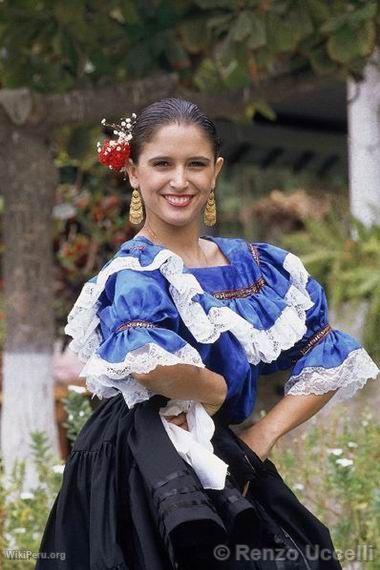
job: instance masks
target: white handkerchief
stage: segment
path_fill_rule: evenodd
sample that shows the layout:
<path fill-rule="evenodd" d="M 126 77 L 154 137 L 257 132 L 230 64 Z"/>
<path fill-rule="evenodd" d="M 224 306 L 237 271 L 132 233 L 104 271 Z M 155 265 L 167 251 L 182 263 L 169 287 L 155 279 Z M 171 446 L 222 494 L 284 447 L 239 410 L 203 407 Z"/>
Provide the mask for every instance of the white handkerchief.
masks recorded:
<path fill-rule="evenodd" d="M 224 488 L 228 465 L 214 454 L 214 450 L 210 440 L 215 432 L 215 425 L 211 417 L 206 411 L 201 403 L 193 401 L 187 401 L 174 399 L 169 401 L 165 407 L 160 408 L 159 413 L 166 431 L 177 451 L 182 458 L 193 467 L 201 482 L 203 488 L 220 490 Z M 165 416 L 177 415 L 184 411 L 187 415 L 188 431 L 166 420 Z"/>

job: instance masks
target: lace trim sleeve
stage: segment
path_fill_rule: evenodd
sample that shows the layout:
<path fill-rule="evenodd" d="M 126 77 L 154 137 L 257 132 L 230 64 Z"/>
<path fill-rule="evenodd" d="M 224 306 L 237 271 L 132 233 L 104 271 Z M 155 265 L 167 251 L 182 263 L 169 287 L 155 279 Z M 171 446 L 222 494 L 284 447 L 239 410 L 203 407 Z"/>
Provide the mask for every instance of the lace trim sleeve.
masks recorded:
<path fill-rule="evenodd" d="M 138 402 L 148 399 L 154 392 L 146 388 L 132 377 L 132 372 L 139 374 L 148 373 L 159 365 L 166 366 L 178 364 L 186 364 L 205 367 L 198 352 L 188 344 L 174 353 L 169 352 L 162 347 L 155 343 L 148 343 L 143 346 L 127 353 L 123 361 L 114 363 L 108 362 L 95 353 L 91 357 L 81 371 L 79 376 L 86 378 L 88 389 L 100 398 L 116 395 L 118 390 L 121 391 L 128 406 L 132 407 Z"/>
<path fill-rule="evenodd" d="M 312 394 L 320 395 L 333 390 L 338 390 L 328 403 L 328 405 L 340 403 L 353 397 L 356 392 L 363 387 L 369 379 L 376 379 L 379 373 L 379 369 L 363 347 L 351 352 L 343 362 L 338 366 L 333 368 L 317 367 L 307 367 L 303 369 L 301 373 L 295 376 L 291 376 L 286 383 L 284 388 L 285 394 L 296 395 L 294 396 Z"/>

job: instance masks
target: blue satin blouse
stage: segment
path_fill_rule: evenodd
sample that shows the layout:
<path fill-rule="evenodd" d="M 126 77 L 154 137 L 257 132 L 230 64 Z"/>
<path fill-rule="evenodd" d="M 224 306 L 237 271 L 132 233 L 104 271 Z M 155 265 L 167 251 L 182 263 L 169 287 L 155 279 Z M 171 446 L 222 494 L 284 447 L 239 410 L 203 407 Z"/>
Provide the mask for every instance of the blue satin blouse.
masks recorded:
<path fill-rule="evenodd" d="M 302 372 L 314 367 L 319 373 L 340 366 L 352 352 L 362 347 L 352 336 L 328 326 L 328 308 L 324 290 L 314 278 L 309 275 L 304 285 L 304 295 L 309 296 L 309 308 L 304 310 L 294 302 L 293 313 L 284 313 L 294 292 L 298 282 L 285 263 L 288 251 L 267 243 L 251 243 L 239 238 L 201 236 L 215 242 L 228 260 L 228 265 L 204 268 L 183 267 L 178 283 L 183 275 L 193 275 L 201 289 L 188 299 L 183 288 L 183 305 L 191 301 L 193 305 L 185 324 L 171 291 L 171 285 L 159 269 L 147 270 L 124 269 L 110 274 L 98 302 L 97 315 L 100 320 L 101 341 L 95 352 L 102 359 L 110 363 L 122 362 L 130 352 L 152 342 L 173 355 L 189 344 L 196 350 L 205 366 L 225 377 L 229 391 L 223 408 L 229 423 L 240 423 L 250 415 L 255 405 L 258 377 L 282 369 L 290 369 L 290 378 L 302 379 Z M 239 323 L 231 331 L 225 322 L 217 339 L 210 342 L 201 342 L 194 337 L 196 326 L 189 326 L 189 319 L 197 320 L 197 310 L 208 316 L 212 310 L 228 307 L 241 318 L 239 322 L 250 327 L 253 335 L 261 333 L 257 359 L 248 358 L 242 335 L 236 334 Z M 119 257 L 135 257 L 141 266 L 149 266 L 164 247 L 156 245 L 145 237 L 139 236 L 124 243 L 105 267 Z M 299 320 L 304 329 L 298 328 L 296 340 L 289 348 L 288 338 L 292 338 L 292 321 L 291 317 Z M 363 348 L 360 355 L 374 364 Z M 96 276 L 89 282 L 96 283 Z M 342 385 L 340 376 L 337 385 Z"/>

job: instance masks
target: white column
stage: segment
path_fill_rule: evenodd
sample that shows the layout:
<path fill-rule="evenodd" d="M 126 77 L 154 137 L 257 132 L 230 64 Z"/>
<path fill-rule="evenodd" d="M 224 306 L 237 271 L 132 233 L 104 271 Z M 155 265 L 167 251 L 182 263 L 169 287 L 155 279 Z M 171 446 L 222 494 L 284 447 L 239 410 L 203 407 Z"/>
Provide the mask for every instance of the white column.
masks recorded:
<path fill-rule="evenodd" d="M 24 460 L 26 469 L 23 491 L 31 491 L 38 483 L 37 473 L 32 460 L 31 443 L 31 432 L 36 431 L 43 431 L 47 436 L 52 456 L 59 458 L 58 439 L 54 405 L 52 365 L 52 353 L 9 353 L 5 352 L 3 356 L 3 405 L 1 421 L 1 448 L 6 482 L 10 483 L 12 470 L 15 460 Z"/>
<path fill-rule="evenodd" d="M 380 54 L 378 49 L 366 65 L 364 79 L 361 83 L 349 80 L 347 85 L 348 103 L 348 129 L 349 133 L 348 142 L 350 198 L 351 212 L 353 216 L 361 221 L 367 226 L 380 222 Z"/>

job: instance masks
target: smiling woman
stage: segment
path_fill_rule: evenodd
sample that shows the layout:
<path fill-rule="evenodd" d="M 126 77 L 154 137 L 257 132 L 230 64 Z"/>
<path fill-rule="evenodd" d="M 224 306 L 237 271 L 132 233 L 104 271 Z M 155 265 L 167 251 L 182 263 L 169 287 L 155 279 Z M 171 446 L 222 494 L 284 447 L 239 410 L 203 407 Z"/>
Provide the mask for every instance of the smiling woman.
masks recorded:
<path fill-rule="evenodd" d="M 162 126 L 153 133 L 149 141 L 145 143 L 137 160 L 130 159 L 127 169 L 131 185 L 135 188 L 139 188 L 144 205 L 146 219 L 141 235 L 154 229 L 156 236 L 180 255 L 192 260 L 192 264 L 203 263 L 203 254 L 198 241 L 200 230 L 201 213 L 215 187 L 217 178 L 223 164 L 223 158 L 214 156 L 214 149 L 207 134 L 199 125 L 174 123 Z"/>
<path fill-rule="evenodd" d="M 62 487 L 51 512 L 41 545 L 41 553 L 66 552 L 66 561 L 59 564 L 60 570 L 143 570 L 242 569 L 238 546 L 263 556 L 263 563 L 244 558 L 244 568 L 278 570 L 277 549 L 284 553 L 280 566 L 285 570 L 332 570 L 340 568 L 328 529 L 305 508 L 285 484 L 267 455 L 282 435 L 314 415 L 322 406 L 350 397 L 378 372 L 378 367 L 355 339 L 330 327 L 324 291 L 295 255 L 270 244 L 250 243 L 243 239 L 201 235 L 202 216 L 207 226 L 216 223 L 215 187 L 223 164 L 215 125 L 191 102 L 172 98 L 159 101 L 142 110 L 132 127 L 127 118 L 118 142 L 109 143 L 113 161 L 127 171 L 133 190 L 130 219 L 144 223 L 135 237 L 124 243 L 100 271 L 85 284 L 68 318 L 65 332 L 73 338 L 69 346 L 85 364 L 81 372 L 90 391 L 104 399 L 79 434 L 65 468 Z M 291 371 L 282 400 L 261 420 L 238 436 L 228 426 L 243 422 L 254 410 L 258 377 L 281 368 Z M 39 557 L 36 570 L 57 568 L 48 555 Z"/>
<path fill-rule="evenodd" d="M 131 185 L 135 190 L 139 189 L 145 212 L 144 228 L 136 235 L 147 235 L 155 241 L 164 244 L 175 252 L 191 266 L 208 266 L 212 264 L 210 247 L 203 245 L 199 239 L 200 231 L 201 213 L 207 203 L 215 213 L 215 190 L 217 178 L 223 165 L 223 158 L 218 155 L 220 142 L 213 124 L 193 103 L 172 99 L 155 103 L 143 110 L 133 130 L 130 158 L 126 167 Z M 215 214 L 211 220 L 215 223 Z"/>

